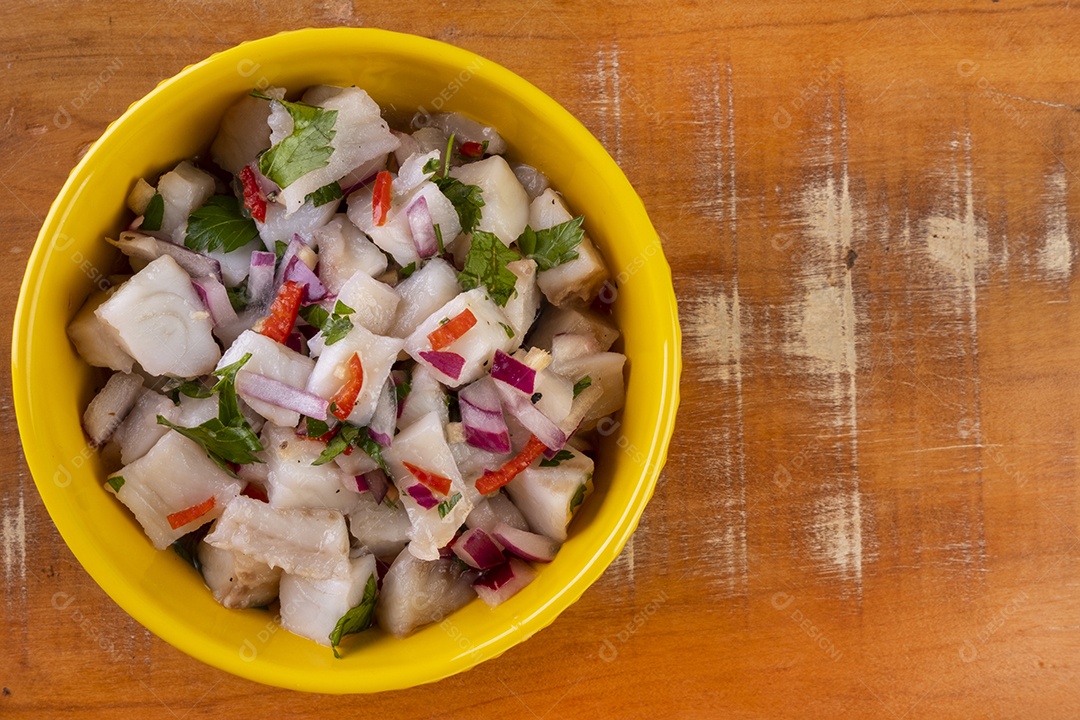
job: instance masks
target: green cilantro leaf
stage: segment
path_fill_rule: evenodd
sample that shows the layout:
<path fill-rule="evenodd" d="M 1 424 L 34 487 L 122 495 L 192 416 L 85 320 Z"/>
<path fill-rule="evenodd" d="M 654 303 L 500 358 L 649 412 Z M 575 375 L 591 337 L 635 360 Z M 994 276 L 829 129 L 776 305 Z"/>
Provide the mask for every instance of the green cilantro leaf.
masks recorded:
<path fill-rule="evenodd" d="M 433 227 L 436 236 L 437 242 L 438 253 L 441 255 L 446 253 L 444 242 L 442 235 L 441 229 L 438 223 L 435 223 Z"/>
<path fill-rule="evenodd" d="M 354 327 L 352 322 L 347 316 L 356 312 L 339 300 L 335 305 L 333 313 L 329 313 L 323 308 L 315 304 L 300 308 L 300 315 L 306 322 L 322 331 L 327 346 L 331 345 L 343 339 Z"/>
<path fill-rule="evenodd" d="M 509 338 L 513 338 L 515 334 L 513 328 L 509 325 L 505 323 L 499 322 L 499 324 L 504 330 Z"/>
<path fill-rule="evenodd" d="M 275 245 L 274 249 L 275 255 L 275 262 L 279 264 L 288 248 L 288 244 L 279 240 L 275 241 Z"/>
<path fill-rule="evenodd" d="M 176 379 L 168 379 L 161 388 L 161 392 L 170 398 L 176 406 L 180 404 L 180 395 L 198 399 L 210 397 L 212 390 L 203 383 L 201 379 L 183 381 Z"/>
<path fill-rule="evenodd" d="M 570 514 L 573 515 L 577 508 L 583 503 L 587 489 L 587 483 L 582 483 L 578 488 L 574 495 L 570 500 L 568 509 Z"/>
<path fill-rule="evenodd" d="M 163 196 L 159 193 L 155 193 L 149 202 L 143 213 L 143 221 L 139 230 L 150 231 L 159 231 L 163 220 L 164 204 Z"/>
<path fill-rule="evenodd" d="M 326 346 L 332 345 L 341 340 L 354 328 L 352 321 L 346 316 L 342 316 L 335 313 L 329 319 L 322 329 Z"/>
<path fill-rule="evenodd" d="M 555 456 L 549 459 L 546 458 L 540 461 L 540 467 L 557 467 L 564 461 L 573 459 L 574 454 L 564 449 L 557 452 Z"/>
<path fill-rule="evenodd" d="M 340 185 L 336 180 L 310 193 L 305 197 L 305 201 L 311 200 L 315 208 L 343 198 L 343 193 Z"/>
<path fill-rule="evenodd" d="M 462 497 L 461 493 L 456 493 L 444 501 L 439 503 L 437 507 L 438 513 L 440 518 L 445 518 Z"/>
<path fill-rule="evenodd" d="M 219 382 L 212 388 L 212 392 L 218 395 L 219 405 L 218 417 L 209 420 L 193 428 L 180 427 L 158 414 L 156 422 L 176 431 L 200 445 L 211 459 L 231 475 L 235 476 L 228 463 L 245 464 L 263 462 L 254 453 L 264 450 L 261 443 L 244 416 L 240 412 L 235 389 L 235 379 L 237 371 L 250 359 L 251 354 L 247 353 L 240 360 L 225 367 L 214 371 L 214 375 L 220 378 Z"/>
<path fill-rule="evenodd" d="M 409 277 L 416 271 L 417 267 L 417 263 L 414 261 L 403 267 L 399 271 L 399 275 L 402 280 Z"/>
<path fill-rule="evenodd" d="M 458 215 L 463 233 L 471 233 L 482 217 L 481 209 L 484 205 L 481 188 L 475 185 L 467 185 L 455 178 L 447 176 L 440 177 L 436 176 L 431 179 L 438 187 L 445 197 L 451 201 Z"/>
<path fill-rule="evenodd" d="M 486 287 L 489 297 L 497 304 L 503 307 L 514 293 L 517 276 L 506 267 L 508 263 L 521 259 L 520 255 L 512 249 L 505 246 L 494 234 L 483 231 L 476 231 L 472 236 L 472 242 L 464 264 L 464 268 L 458 275 L 458 281 L 466 291 L 482 285 Z"/>
<path fill-rule="evenodd" d="M 344 424 L 339 431 L 329 441 L 326 448 L 312 464 L 314 466 L 326 464 L 345 451 L 357 438 L 362 429 L 352 425 Z"/>
<path fill-rule="evenodd" d="M 331 430 L 326 422 L 310 417 L 305 417 L 306 423 L 306 433 L 309 438 L 320 438 Z"/>
<path fill-rule="evenodd" d="M 325 309 L 316 304 L 306 306 L 302 306 L 299 310 L 299 314 L 302 319 L 310 325 L 322 330 L 326 323 L 329 319 L 330 315 Z"/>
<path fill-rule="evenodd" d="M 247 308 L 250 298 L 247 287 L 247 281 L 238 286 L 225 288 L 231 305 L 235 311 L 240 312 Z"/>
<path fill-rule="evenodd" d="M 122 488 L 126 481 L 122 476 L 116 475 L 115 476 L 109 477 L 106 482 L 111 487 L 114 492 L 118 492 Z"/>
<path fill-rule="evenodd" d="M 393 476 L 381 452 L 381 447 L 371 438 L 369 434 L 365 431 L 362 439 L 358 442 L 358 446 L 376 462 L 379 467 L 387 476 L 393 482 Z"/>
<path fill-rule="evenodd" d="M 518 246 L 524 256 L 535 260 L 539 270 L 544 271 L 578 258 L 578 253 L 574 250 L 581 242 L 585 234 L 581 227 L 583 216 L 579 216 L 570 220 L 547 229 L 536 231 L 527 226 L 522 234 L 517 240 Z"/>
<path fill-rule="evenodd" d="M 217 195 L 211 197 L 203 206 L 192 212 L 188 219 L 185 244 L 190 249 L 204 251 L 223 249 L 226 253 L 234 251 L 246 245 L 258 236 L 258 229 L 253 220 L 243 214 L 241 206 L 236 197 L 225 195 Z"/>
<path fill-rule="evenodd" d="M 287 187 L 301 177 L 328 164 L 334 149 L 330 144 L 336 133 L 334 129 L 338 112 L 300 103 L 278 100 L 272 100 L 283 105 L 292 118 L 294 126 L 291 134 L 263 153 L 259 158 L 259 171 L 282 188 Z"/>
<path fill-rule="evenodd" d="M 358 633 L 368 629 L 371 624 L 377 593 L 377 584 L 375 574 L 368 578 L 361 601 L 358 605 L 351 609 L 339 619 L 329 637 L 335 658 L 340 658 L 337 648 L 340 644 L 343 636 Z"/>
<path fill-rule="evenodd" d="M 408 380 L 404 380 L 395 386 L 396 399 L 399 406 L 404 400 L 405 400 L 411 391 L 411 382 Z"/>
<path fill-rule="evenodd" d="M 345 315 L 353 314 L 356 311 L 339 300 L 337 300 L 334 307 L 333 311 L 335 314 L 344 316 Z"/>
<path fill-rule="evenodd" d="M 573 397 L 575 398 L 584 390 L 591 386 L 592 380 L 590 376 L 586 375 L 576 382 L 573 387 Z"/>

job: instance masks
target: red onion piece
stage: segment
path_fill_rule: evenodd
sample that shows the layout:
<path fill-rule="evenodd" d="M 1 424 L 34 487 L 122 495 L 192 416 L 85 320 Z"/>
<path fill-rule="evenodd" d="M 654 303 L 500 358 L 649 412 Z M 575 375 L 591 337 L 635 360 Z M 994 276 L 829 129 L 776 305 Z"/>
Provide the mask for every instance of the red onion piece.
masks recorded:
<path fill-rule="evenodd" d="M 534 579 L 536 572 L 524 562 L 515 558 L 511 558 L 508 562 L 485 571 L 473 584 L 474 589 L 482 600 L 491 607 L 495 607 L 510 598 Z"/>
<path fill-rule="evenodd" d="M 238 317 L 230 302 L 227 291 L 223 284 L 212 277 L 203 277 L 192 280 L 192 285 L 196 292 L 207 309 L 215 326 L 220 328 L 238 322 Z"/>
<path fill-rule="evenodd" d="M 128 231 L 121 233 L 119 240 L 113 243 L 117 247 L 126 255 L 142 259 L 150 262 L 164 255 L 168 255 L 192 277 L 201 277 L 210 276 L 222 281 L 221 265 L 217 260 L 182 246 L 141 233 Z"/>
<path fill-rule="evenodd" d="M 318 277 L 298 256 L 294 255 L 287 263 L 283 275 L 283 281 L 294 281 L 303 286 L 304 290 L 303 301 L 308 304 L 323 300 L 327 295 L 327 290 Z"/>
<path fill-rule="evenodd" d="M 426 197 L 420 196 L 407 207 L 406 213 L 413 239 L 414 245 L 420 258 L 431 257 L 438 252 L 437 240 L 433 220 L 428 207 Z"/>
<path fill-rule="evenodd" d="M 326 421 L 329 402 L 320 397 L 259 373 L 243 371 L 237 374 L 236 388 L 239 393 L 260 401 L 316 419 Z"/>
<path fill-rule="evenodd" d="M 459 354 L 447 351 L 422 351 L 418 354 L 437 370 L 447 376 L 455 380 L 459 378 L 465 363 L 465 359 Z"/>
<path fill-rule="evenodd" d="M 358 485 L 361 478 L 371 492 L 377 504 L 380 504 L 386 496 L 389 489 L 389 481 L 384 471 L 380 468 L 376 468 L 363 475 L 358 478 Z"/>
<path fill-rule="evenodd" d="M 260 308 L 268 308 L 274 294 L 274 275 L 276 260 L 274 253 L 262 251 L 254 251 L 251 256 L 251 260 L 249 272 L 247 290 L 249 297 L 249 307 Z"/>
<path fill-rule="evenodd" d="M 370 487 L 366 481 L 363 475 L 355 475 L 354 478 L 354 482 L 356 486 L 358 493 L 361 493 L 370 491 Z"/>
<path fill-rule="evenodd" d="M 500 350 L 496 350 L 492 364 L 491 377 L 496 380 L 503 382 L 531 396 L 535 389 L 536 371 L 523 363 Z"/>
<path fill-rule="evenodd" d="M 422 484 L 418 482 L 409 486 L 406 491 L 423 509 L 430 509 L 435 507 L 440 503 L 431 490 Z"/>
<path fill-rule="evenodd" d="M 530 396 L 515 389 L 504 383 L 498 382 L 494 384 L 506 409 L 548 448 L 557 450 L 564 446 L 568 438 L 565 432 L 532 404 Z"/>
<path fill-rule="evenodd" d="M 453 553 L 469 566 L 477 569 L 484 570 L 500 565 L 507 560 L 499 548 L 491 538 L 483 529 L 473 528 L 460 535 L 454 542 L 452 546 Z"/>
<path fill-rule="evenodd" d="M 509 434 L 497 392 L 489 379 L 485 378 L 468 386 L 459 392 L 458 396 L 466 442 L 473 447 L 492 452 L 501 453 L 510 452 L 511 448 Z"/>
<path fill-rule="evenodd" d="M 521 558 L 529 561 L 547 563 L 553 560 L 559 548 L 559 544 L 544 536 L 515 528 L 500 522 L 492 531 L 492 537 L 497 541 L 508 551 Z"/>
<path fill-rule="evenodd" d="M 391 447 L 397 416 L 396 390 L 392 380 L 388 378 L 384 385 L 377 402 L 374 414 L 369 424 L 369 435 L 376 443 L 383 447 Z"/>
<path fill-rule="evenodd" d="M 299 251 L 305 244 L 302 237 L 298 234 L 294 234 L 282 255 L 275 278 L 274 285 L 275 289 L 283 283 L 285 279 L 284 275 L 289 264 Z"/>

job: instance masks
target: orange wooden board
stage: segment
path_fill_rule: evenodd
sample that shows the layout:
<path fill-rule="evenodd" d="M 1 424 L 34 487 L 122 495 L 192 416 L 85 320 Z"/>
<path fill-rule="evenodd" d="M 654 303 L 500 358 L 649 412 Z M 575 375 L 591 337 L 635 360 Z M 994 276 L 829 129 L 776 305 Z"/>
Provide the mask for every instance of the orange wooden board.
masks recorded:
<path fill-rule="evenodd" d="M 383 717 L 1075 717 L 1080 710 L 1080 556 L 1077 439 L 1080 423 L 1076 241 L 1080 171 L 1080 18 L 1068 3 L 649 3 L 636 0 L 600 5 L 540 2 L 370 4 L 59 3 L 0 6 L 4 101 L 0 101 L 0 193 L 7 260 L 0 274 L 8 319 L 43 215 L 80 154 L 131 102 L 191 62 L 243 40 L 303 26 L 362 25 L 412 32 L 461 45 L 524 75 L 579 117 L 618 160 L 646 203 L 673 268 L 685 336 L 683 400 L 669 461 L 639 529 L 618 561 L 551 627 L 497 659 L 435 685 L 365 698 L 318 697 L 262 687 L 204 666 L 156 639 L 127 617 L 81 570 L 49 521 L 19 451 L 8 378 L 3 389 L 1 502 L 5 594 L 0 713 L 10 717 L 321 717 L 348 712 Z"/>

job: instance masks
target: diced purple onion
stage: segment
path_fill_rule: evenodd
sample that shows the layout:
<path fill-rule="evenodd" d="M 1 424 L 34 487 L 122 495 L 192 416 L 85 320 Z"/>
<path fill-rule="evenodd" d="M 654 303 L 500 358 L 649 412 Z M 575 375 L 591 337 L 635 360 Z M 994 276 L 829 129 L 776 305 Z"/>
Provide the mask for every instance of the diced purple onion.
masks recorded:
<path fill-rule="evenodd" d="M 369 435 L 376 443 L 385 448 L 391 447 L 397 416 L 396 390 L 392 380 L 388 378 L 384 385 L 377 402 L 373 416 L 369 424 Z"/>
<path fill-rule="evenodd" d="M 438 251 L 437 239 L 432 217 L 429 210 L 426 197 L 420 196 L 407 207 L 406 212 L 415 247 L 419 256 L 425 258 L 435 255 Z"/>
<path fill-rule="evenodd" d="M 533 580 L 535 576 L 535 571 L 525 563 L 515 558 L 510 558 L 508 562 L 485 571 L 473 584 L 473 588 L 484 602 L 491 607 L 495 607 L 510 598 Z"/>
<path fill-rule="evenodd" d="M 305 244 L 302 237 L 297 234 L 294 234 L 282 255 L 275 278 L 274 283 L 275 288 L 279 287 L 285 280 L 285 273 L 291 261 Z"/>
<path fill-rule="evenodd" d="M 298 353 L 307 354 L 304 347 L 306 340 L 303 334 L 297 331 L 293 331 L 286 339 L 285 346 Z"/>
<path fill-rule="evenodd" d="M 296 282 L 304 287 L 303 299 L 304 303 L 308 304 L 322 300 L 327 296 L 327 290 L 315 272 L 310 269 L 301 259 L 298 255 L 294 255 L 287 263 L 283 275 L 283 282 L 292 281 Z"/>
<path fill-rule="evenodd" d="M 223 284 L 214 278 L 209 276 L 193 279 L 191 284 L 207 309 L 215 326 L 220 327 L 227 326 L 237 322 L 238 317 L 230 302 L 227 291 Z"/>
<path fill-rule="evenodd" d="M 430 509 L 435 507 L 439 504 L 439 500 L 435 496 L 431 490 L 421 483 L 417 482 L 408 487 L 406 491 L 417 503 L 421 507 L 425 509 Z"/>
<path fill-rule="evenodd" d="M 544 536 L 524 530 L 518 529 L 504 523 L 500 523 L 492 530 L 492 537 L 497 541 L 508 551 L 525 560 L 545 563 L 553 561 L 559 548 L 559 544 Z"/>
<path fill-rule="evenodd" d="M 493 379 L 503 382 L 530 396 L 535 391 L 536 371 L 527 365 L 500 350 L 496 350 L 492 364 L 491 375 Z"/>
<path fill-rule="evenodd" d="M 465 437 L 467 444 L 480 449 L 497 453 L 505 453 L 511 450 L 509 434 L 497 392 L 491 382 L 485 378 L 470 385 L 460 391 L 458 397 Z"/>
<path fill-rule="evenodd" d="M 201 277 L 210 276 L 222 281 L 221 267 L 219 261 L 180 245 L 137 232 L 124 232 L 114 244 L 126 255 L 142 259 L 150 262 L 164 255 L 168 255 L 192 277 Z"/>
<path fill-rule="evenodd" d="M 472 528 L 461 535 L 453 542 L 452 549 L 454 554 L 471 567 L 482 570 L 488 569 L 504 563 L 506 559 L 500 549 L 486 532 L 479 528 Z"/>
<path fill-rule="evenodd" d="M 361 493 L 370 491 L 370 488 L 363 475 L 355 475 L 354 478 L 354 482 L 356 486 L 358 493 Z"/>
<path fill-rule="evenodd" d="M 505 408 L 523 425 L 547 447 L 551 449 L 558 449 L 564 446 L 568 438 L 565 432 L 538 409 L 531 401 L 530 396 L 515 389 L 504 383 L 495 383 L 496 388 L 503 402 Z"/>
<path fill-rule="evenodd" d="M 237 374 L 236 388 L 239 393 L 253 399 L 257 400 L 319 420 L 326 421 L 329 402 L 315 394 L 304 391 L 270 377 L 255 372 L 243 371 Z"/>
<path fill-rule="evenodd" d="M 248 280 L 247 290 L 250 298 L 248 307 L 263 308 L 268 308 L 273 298 L 274 290 L 274 279 L 276 258 L 274 253 L 262 251 L 252 251 Z"/>
<path fill-rule="evenodd" d="M 456 353 L 447 351 L 422 351 L 418 354 L 437 370 L 447 376 L 455 380 L 459 378 L 465 363 L 465 358 Z"/>
<path fill-rule="evenodd" d="M 389 481 L 384 471 L 380 468 L 376 468 L 357 478 L 358 486 L 361 479 L 365 484 L 367 489 L 371 491 L 376 503 L 380 504 L 386 496 L 389 489 Z"/>

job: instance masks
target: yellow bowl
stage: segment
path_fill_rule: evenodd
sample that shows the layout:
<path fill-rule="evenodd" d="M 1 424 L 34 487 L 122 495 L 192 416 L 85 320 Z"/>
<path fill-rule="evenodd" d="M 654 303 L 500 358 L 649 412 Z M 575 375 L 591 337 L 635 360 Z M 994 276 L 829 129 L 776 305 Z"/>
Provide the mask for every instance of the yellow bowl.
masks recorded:
<path fill-rule="evenodd" d="M 515 74 L 470 52 L 428 39 L 373 29 L 308 29 L 241 44 L 190 67 L 160 85 L 111 125 L 73 171 L 44 222 L 23 282 L 13 332 L 12 371 L 17 418 L 26 457 L 46 507 L 72 552 L 95 580 L 131 616 L 171 645 L 215 667 L 263 683 L 321 693 L 369 692 L 402 688 L 440 679 L 495 657 L 549 624 L 591 584 L 621 551 L 651 496 L 666 455 L 678 401 L 680 337 L 669 266 L 642 203 L 614 161 L 583 126 L 553 100 Z M 417 109 L 461 111 L 497 128 L 509 144 L 509 155 L 539 167 L 582 215 L 618 281 L 615 311 L 629 359 L 627 402 L 619 423 L 607 426 L 595 480 L 596 490 L 571 527 L 571 536 L 557 557 L 526 589 L 493 611 L 478 601 L 403 640 L 375 630 L 354 638 L 339 661 L 326 648 L 284 632 L 266 610 L 230 611 L 217 605 L 197 575 L 172 552 L 155 552 L 130 514 L 103 488 L 104 470 L 80 429 L 80 416 L 93 391 L 94 373 L 77 356 L 65 335 L 65 326 L 111 264 L 115 251 L 101 239 L 122 226 L 126 196 L 136 178 L 156 175 L 209 146 L 224 108 L 251 88 L 268 84 L 296 90 L 318 83 L 363 86 L 386 111 L 408 117 Z"/>

